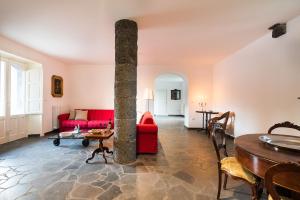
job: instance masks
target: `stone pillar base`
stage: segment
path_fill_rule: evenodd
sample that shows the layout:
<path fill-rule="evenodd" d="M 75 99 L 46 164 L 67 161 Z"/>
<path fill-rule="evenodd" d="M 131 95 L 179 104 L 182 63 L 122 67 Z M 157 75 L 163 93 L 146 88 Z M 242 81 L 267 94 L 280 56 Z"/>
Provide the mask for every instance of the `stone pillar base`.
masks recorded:
<path fill-rule="evenodd" d="M 116 138 L 114 138 L 114 161 L 121 164 L 127 164 L 136 161 L 136 153 L 133 154 L 132 152 L 136 152 L 136 141 L 127 141 L 119 140 Z"/>

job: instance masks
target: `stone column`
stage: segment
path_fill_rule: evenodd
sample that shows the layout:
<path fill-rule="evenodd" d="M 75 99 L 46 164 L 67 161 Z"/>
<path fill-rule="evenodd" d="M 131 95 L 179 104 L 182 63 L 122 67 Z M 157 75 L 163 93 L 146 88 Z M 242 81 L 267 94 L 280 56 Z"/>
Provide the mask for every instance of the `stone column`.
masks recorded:
<path fill-rule="evenodd" d="M 125 19 L 115 22 L 115 64 L 116 62 L 115 71 L 115 89 L 114 110 L 115 108 L 114 128 L 115 132 L 114 137 L 114 158 L 115 162 L 124 164 L 132 162 L 136 160 L 136 104 L 137 82 L 137 40 L 138 34 L 137 23 L 133 21 Z"/>

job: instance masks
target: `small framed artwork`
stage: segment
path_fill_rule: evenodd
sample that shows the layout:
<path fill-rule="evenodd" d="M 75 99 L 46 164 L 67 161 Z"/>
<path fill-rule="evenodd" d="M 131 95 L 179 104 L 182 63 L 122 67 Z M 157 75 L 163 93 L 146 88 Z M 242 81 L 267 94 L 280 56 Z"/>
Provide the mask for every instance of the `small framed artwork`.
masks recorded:
<path fill-rule="evenodd" d="M 175 89 L 173 90 L 171 90 L 171 100 L 181 100 L 181 90 Z"/>
<path fill-rule="evenodd" d="M 51 92 L 53 97 L 62 97 L 63 95 L 63 78 L 59 76 L 53 75 L 51 79 Z"/>

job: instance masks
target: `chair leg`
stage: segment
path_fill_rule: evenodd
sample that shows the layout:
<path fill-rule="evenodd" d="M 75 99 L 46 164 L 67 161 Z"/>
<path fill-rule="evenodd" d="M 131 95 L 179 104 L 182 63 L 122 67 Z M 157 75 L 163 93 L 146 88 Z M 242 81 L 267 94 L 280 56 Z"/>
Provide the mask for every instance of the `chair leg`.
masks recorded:
<path fill-rule="evenodd" d="M 252 193 L 251 200 L 258 200 L 258 186 L 259 185 L 255 184 L 251 186 Z"/>
<path fill-rule="evenodd" d="M 222 181 L 222 172 L 219 168 L 218 173 L 219 177 L 218 188 L 217 199 L 219 200 L 220 198 L 221 189 Z"/>
<path fill-rule="evenodd" d="M 257 198 L 260 199 L 262 195 L 264 187 L 264 181 L 262 179 L 258 179 L 257 182 Z"/>
<path fill-rule="evenodd" d="M 228 176 L 229 175 L 225 174 L 224 185 L 223 184 L 223 189 L 226 190 L 227 182 Z"/>

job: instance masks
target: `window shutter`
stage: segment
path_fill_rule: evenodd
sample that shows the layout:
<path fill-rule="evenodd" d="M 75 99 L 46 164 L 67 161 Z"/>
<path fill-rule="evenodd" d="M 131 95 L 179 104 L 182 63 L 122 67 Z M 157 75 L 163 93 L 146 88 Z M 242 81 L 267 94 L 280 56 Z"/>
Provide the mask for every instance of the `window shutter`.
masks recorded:
<path fill-rule="evenodd" d="M 26 114 L 37 114 L 42 113 L 42 70 L 39 68 L 33 68 L 35 69 L 30 69 L 26 71 L 26 95 L 27 93 L 26 102 Z"/>

